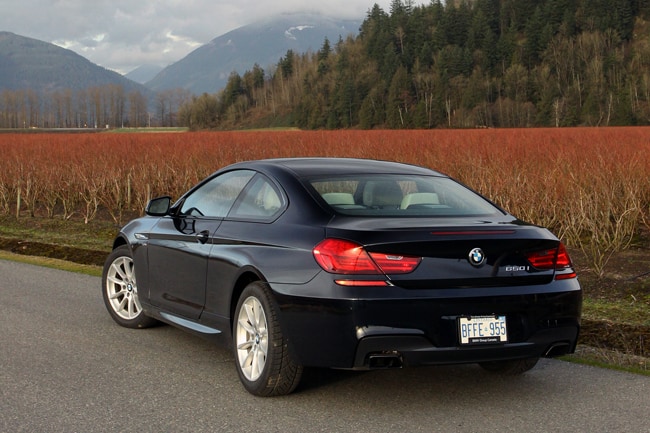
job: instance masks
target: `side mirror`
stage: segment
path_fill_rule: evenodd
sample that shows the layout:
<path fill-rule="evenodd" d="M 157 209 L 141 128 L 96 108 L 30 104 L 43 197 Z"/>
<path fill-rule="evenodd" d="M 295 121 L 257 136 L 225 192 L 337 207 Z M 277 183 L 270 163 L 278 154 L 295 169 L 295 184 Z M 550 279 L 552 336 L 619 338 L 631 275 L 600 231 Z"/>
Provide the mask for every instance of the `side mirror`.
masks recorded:
<path fill-rule="evenodd" d="M 164 216 L 168 214 L 170 209 L 171 203 L 171 197 L 167 196 L 162 196 L 150 200 L 145 209 L 145 213 L 150 216 Z"/>

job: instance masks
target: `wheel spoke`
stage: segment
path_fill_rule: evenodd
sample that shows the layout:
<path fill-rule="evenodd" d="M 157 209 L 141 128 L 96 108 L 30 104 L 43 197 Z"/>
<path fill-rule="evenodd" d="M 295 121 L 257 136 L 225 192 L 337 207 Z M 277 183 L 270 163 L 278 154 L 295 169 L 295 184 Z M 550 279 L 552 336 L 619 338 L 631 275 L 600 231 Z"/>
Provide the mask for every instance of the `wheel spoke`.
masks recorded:
<path fill-rule="evenodd" d="M 137 313 L 137 309 L 134 302 L 135 298 L 132 296 L 130 297 L 128 297 L 128 304 L 127 309 L 128 307 L 128 313 L 129 317 L 134 317 Z"/>
<path fill-rule="evenodd" d="M 142 309 L 139 299 L 136 293 L 134 293 L 132 297 L 133 297 L 134 310 L 137 315 Z"/>
<path fill-rule="evenodd" d="M 238 322 L 239 324 L 248 334 L 253 335 L 255 334 L 255 329 L 252 325 L 248 320 L 244 320 L 240 319 Z"/>
<path fill-rule="evenodd" d="M 259 367 L 259 362 L 260 358 L 258 350 L 254 349 L 252 352 L 253 355 L 251 361 L 251 374 L 256 377 L 257 376 L 261 373 L 261 369 Z"/>
<path fill-rule="evenodd" d="M 124 284 L 124 280 L 121 278 L 117 278 L 114 276 L 109 275 L 108 277 L 107 275 L 107 281 L 119 286 L 123 286 Z"/>
<path fill-rule="evenodd" d="M 256 318 L 256 314 L 254 310 L 253 302 L 249 303 L 247 301 L 244 305 L 246 314 L 247 316 L 248 323 L 250 323 L 251 327 L 252 328 L 254 333 L 255 326 L 256 327 L 257 327 Z"/>
<path fill-rule="evenodd" d="M 252 367 L 253 364 L 254 350 L 250 350 L 242 363 L 242 367 L 245 368 Z"/>
<path fill-rule="evenodd" d="M 255 370 L 257 375 L 261 374 L 262 371 L 264 367 L 266 360 L 266 353 L 262 353 L 262 350 L 258 347 L 255 351 L 255 359 L 254 357 L 255 365 Z"/>
<path fill-rule="evenodd" d="M 253 342 L 252 340 L 249 340 L 237 345 L 237 349 L 240 350 L 250 350 L 253 346 Z"/>
<path fill-rule="evenodd" d="M 122 281 L 126 280 L 127 277 L 124 271 L 124 261 L 123 259 L 121 260 L 117 260 L 113 263 L 111 267 L 115 273 Z"/>
<path fill-rule="evenodd" d="M 125 260 L 123 264 L 124 273 L 125 273 L 127 281 L 128 280 L 134 280 L 133 271 L 132 261 L 130 260 Z"/>
<path fill-rule="evenodd" d="M 124 296 L 117 306 L 116 311 L 117 312 L 122 312 L 124 311 L 124 307 L 127 303 L 128 302 L 128 298 L 125 296 Z"/>

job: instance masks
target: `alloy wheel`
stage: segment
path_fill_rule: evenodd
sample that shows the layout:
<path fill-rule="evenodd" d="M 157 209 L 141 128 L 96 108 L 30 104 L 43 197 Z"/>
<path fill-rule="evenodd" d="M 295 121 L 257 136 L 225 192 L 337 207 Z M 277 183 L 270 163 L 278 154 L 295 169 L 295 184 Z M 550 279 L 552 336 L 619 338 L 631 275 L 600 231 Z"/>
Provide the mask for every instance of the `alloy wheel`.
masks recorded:
<path fill-rule="evenodd" d="M 138 299 L 137 286 L 135 278 L 133 261 L 130 257 L 120 256 L 115 259 L 111 264 L 106 275 L 106 292 L 110 306 L 116 315 L 125 320 L 131 320 L 137 317 L 141 313 L 142 308 Z"/>
<path fill-rule="evenodd" d="M 268 349 L 268 326 L 265 312 L 261 304 L 257 298 L 251 296 L 244 301 L 241 307 L 237 319 L 235 339 L 238 361 L 242 372 L 248 381 L 254 381 L 258 379 L 262 373 L 266 364 Z"/>

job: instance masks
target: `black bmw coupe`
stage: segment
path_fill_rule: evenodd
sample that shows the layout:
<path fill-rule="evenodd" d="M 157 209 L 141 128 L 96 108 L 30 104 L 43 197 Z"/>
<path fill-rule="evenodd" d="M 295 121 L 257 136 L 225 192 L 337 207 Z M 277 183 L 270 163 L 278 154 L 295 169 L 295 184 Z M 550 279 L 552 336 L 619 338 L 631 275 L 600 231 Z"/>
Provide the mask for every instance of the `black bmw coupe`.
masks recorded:
<path fill-rule="evenodd" d="M 582 292 L 565 246 L 548 230 L 523 222 L 451 178 L 430 169 L 392 162 L 338 158 L 290 158 L 242 162 L 224 168 L 208 177 L 172 204 L 171 197 L 156 198 L 147 205 L 146 216 L 127 223 L 117 236 L 102 273 L 103 299 L 111 317 L 122 326 L 140 329 L 162 321 L 232 346 L 241 383 L 252 394 L 266 396 L 289 394 L 298 384 L 305 366 L 360 370 L 452 363 L 478 363 L 487 370 L 509 374 L 522 373 L 534 367 L 539 358 L 573 353 L 579 333 Z"/>

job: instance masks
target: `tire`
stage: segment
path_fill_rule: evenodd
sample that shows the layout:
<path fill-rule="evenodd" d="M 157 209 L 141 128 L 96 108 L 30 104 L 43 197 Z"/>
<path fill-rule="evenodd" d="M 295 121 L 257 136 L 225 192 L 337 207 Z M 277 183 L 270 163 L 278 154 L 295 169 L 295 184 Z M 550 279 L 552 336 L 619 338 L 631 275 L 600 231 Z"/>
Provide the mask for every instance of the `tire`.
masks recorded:
<path fill-rule="evenodd" d="M 236 367 L 241 381 L 246 390 L 255 396 L 276 396 L 290 394 L 299 383 L 304 369 L 296 360 L 289 347 L 289 343 L 282 333 L 278 318 L 278 309 L 271 296 L 268 286 L 260 282 L 253 282 L 246 287 L 239 298 L 235 311 L 233 327 L 233 345 Z"/>
<path fill-rule="evenodd" d="M 125 244 L 111 251 L 104 265 L 102 276 L 102 294 L 105 305 L 113 320 L 123 327 L 132 328 L 145 328 L 155 325 L 157 321 L 145 315 L 139 302 L 134 270 L 134 264 L 130 250 Z"/>
<path fill-rule="evenodd" d="M 532 358 L 528 358 L 512 360 L 498 361 L 484 362 L 479 364 L 482 368 L 490 372 L 505 375 L 510 375 L 510 376 L 522 374 L 532 369 L 538 362 L 539 358 L 534 357 Z"/>

